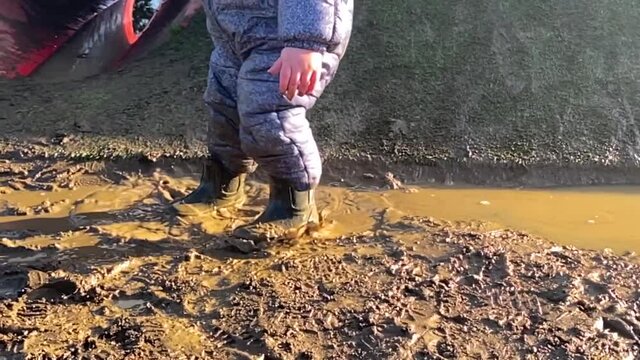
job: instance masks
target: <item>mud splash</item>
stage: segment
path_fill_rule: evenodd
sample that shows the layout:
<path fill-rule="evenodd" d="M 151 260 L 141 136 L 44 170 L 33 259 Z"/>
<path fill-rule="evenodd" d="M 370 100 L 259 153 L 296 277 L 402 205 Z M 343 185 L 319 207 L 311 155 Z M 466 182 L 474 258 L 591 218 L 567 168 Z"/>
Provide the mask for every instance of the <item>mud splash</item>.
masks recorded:
<path fill-rule="evenodd" d="M 639 356 L 640 330 L 638 265 L 634 255 L 617 255 L 610 251 L 591 251 L 553 244 L 533 235 L 505 228 L 524 228 L 581 246 L 633 250 L 632 214 L 636 213 L 637 188 L 584 190 L 530 191 L 407 187 L 391 175 L 381 180 L 365 175 L 368 187 L 331 184 L 321 189 L 319 200 L 327 219 L 324 229 L 296 243 L 277 244 L 255 252 L 243 253 L 224 231 L 257 215 L 266 200 L 266 186 L 254 181 L 247 188 L 253 201 L 236 214 L 214 218 L 210 216 L 179 218 L 167 211 L 167 204 L 196 185 L 195 179 L 158 171 L 148 176 L 122 171 L 112 174 L 86 166 L 55 164 L 50 167 L 11 163 L 2 170 L 0 233 L 0 358 L 59 358 L 345 359 L 531 358 L 635 358 Z M 622 241 L 615 247 L 611 230 Z"/>

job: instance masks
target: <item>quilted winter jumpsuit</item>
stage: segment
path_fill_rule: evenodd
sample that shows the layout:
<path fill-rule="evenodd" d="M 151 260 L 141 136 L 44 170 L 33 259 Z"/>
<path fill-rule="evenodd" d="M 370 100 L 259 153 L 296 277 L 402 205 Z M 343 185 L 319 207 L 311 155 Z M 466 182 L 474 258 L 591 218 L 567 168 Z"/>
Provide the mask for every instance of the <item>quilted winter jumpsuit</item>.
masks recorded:
<path fill-rule="evenodd" d="M 353 0 L 203 0 L 207 19 L 207 27 L 215 46 L 211 54 L 207 88 L 203 97 L 211 115 L 208 134 L 209 155 L 216 158 L 233 174 L 251 173 L 258 164 L 273 178 L 284 180 L 301 192 L 317 186 L 322 173 L 321 157 L 306 116 L 307 111 L 312 107 L 335 75 L 351 36 L 353 9 Z M 269 74 L 267 70 L 275 63 L 284 47 L 293 47 L 316 50 L 323 53 L 323 67 L 315 91 L 308 95 L 295 97 L 290 101 L 279 91 L 279 77 Z"/>

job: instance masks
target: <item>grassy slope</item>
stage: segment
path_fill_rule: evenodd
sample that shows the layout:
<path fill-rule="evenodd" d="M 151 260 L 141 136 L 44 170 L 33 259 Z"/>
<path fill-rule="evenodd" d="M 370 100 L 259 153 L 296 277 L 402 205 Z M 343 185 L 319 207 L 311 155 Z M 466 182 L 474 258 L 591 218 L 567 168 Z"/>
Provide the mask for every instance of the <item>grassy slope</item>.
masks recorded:
<path fill-rule="evenodd" d="M 520 0 L 465 0 L 451 3 L 434 0 L 387 1 L 373 0 L 356 2 L 356 30 L 339 76 L 311 115 L 314 129 L 327 157 L 333 158 L 381 155 L 389 159 L 423 163 L 443 160 L 534 165 L 636 165 L 640 139 L 637 117 L 640 100 L 636 77 L 640 74 L 640 9 L 630 0 L 614 0 L 575 2 L 536 2 Z M 203 156 L 206 116 L 201 101 L 210 44 L 202 17 L 198 17 L 189 29 L 174 35 L 171 41 L 142 60 L 120 72 L 73 83 L 38 85 L 30 82 L 3 84 L 0 88 L 0 119 L 5 125 L 4 137 L 19 142 L 62 132 L 83 135 L 60 146 L 35 146 L 34 151 L 78 157 L 128 157 L 146 154 L 186 157 Z"/>

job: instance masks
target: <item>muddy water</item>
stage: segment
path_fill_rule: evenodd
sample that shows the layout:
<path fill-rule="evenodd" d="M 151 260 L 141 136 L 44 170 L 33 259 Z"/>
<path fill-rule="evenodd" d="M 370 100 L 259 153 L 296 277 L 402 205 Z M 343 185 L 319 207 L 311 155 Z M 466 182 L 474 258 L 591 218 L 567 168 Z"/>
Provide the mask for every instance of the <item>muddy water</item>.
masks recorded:
<path fill-rule="evenodd" d="M 527 230 L 554 240 L 582 247 L 611 248 L 620 252 L 638 247 L 633 227 L 640 189 L 614 188 L 530 191 L 438 188 L 405 188 L 386 190 L 323 186 L 318 197 L 326 225 L 311 237 L 294 244 L 281 244 L 253 253 L 237 252 L 243 245 L 220 233 L 256 216 L 267 200 L 266 186 L 251 182 L 247 188 L 252 201 L 237 213 L 181 218 L 167 211 L 169 203 L 196 185 L 195 180 L 157 174 L 148 177 L 126 176 L 124 180 L 91 180 L 78 176 L 74 190 L 67 180 L 50 184 L 52 191 L 15 190 L 43 186 L 37 182 L 12 178 L 0 190 L 0 358 L 25 358 L 248 359 L 341 359 L 524 358 L 556 359 L 561 358 L 628 359 L 640 357 L 637 347 L 640 332 L 638 258 L 559 247 L 519 231 L 500 230 L 504 227 Z M 456 224 L 438 220 L 482 220 L 482 224 Z"/>
<path fill-rule="evenodd" d="M 640 252 L 640 235 L 636 227 L 636 214 L 640 213 L 640 187 L 614 187 L 531 190 L 414 187 L 402 190 L 379 190 L 332 187 L 323 187 L 319 193 L 319 203 L 329 221 L 320 234 L 332 237 L 377 229 L 381 223 L 393 221 L 405 216 L 425 216 L 454 221 L 477 221 L 486 222 L 497 228 L 508 228 L 526 231 L 558 243 L 592 249 L 609 248 L 617 252 L 631 251 Z M 4 213 L 0 220 L 0 237 L 5 244 L 38 247 L 54 245 L 58 248 L 70 248 L 96 245 L 97 239 L 86 233 L 73 233 L 74 229 L 90 226 L 99 226 L 102 231 L 123 239 L 143 239 L 149 241 L 161 241 L 172 231 L 166 221 L 157 217 L 168 201 L 184 193 L 197 184 L 191 179 L 175 179 L 163 178 L 163 182 L 171 186 L 160 191 L 156 180 L 144 179 L 120 185 L 85 186 L 74 190 L 62 190 L 53 192 L 31 191 L 17 191 L 2 195 L 0 205 Z M 203 218 L 188 220 L 197 222 L 209 233 L 221 232 L 249 219 L 258 213 L 266 198 L 266 187 L 251 183 L 250 192 L 255 200 L 243 214 L 245 218 L 236 220 Z"/>
<path fill-rule="evenodd" d="M 640 233 L 637 229 L 637 215 L 640 211 L 640 187 L 596 187 L 590 188 L 557 189 L 551 190 L 499 190 L 477 189 L 422 189 L 416 194 L 396 192 L 387 195 L 388 200 L 402 211 L 412 214 L 454 220 L 476 220 L 492 222 L 499 226 L 522 230 L 544 237 L 557 243 L 592 249 L 600 249 L 609 248 L 617 252 L 640 250 Z"/>

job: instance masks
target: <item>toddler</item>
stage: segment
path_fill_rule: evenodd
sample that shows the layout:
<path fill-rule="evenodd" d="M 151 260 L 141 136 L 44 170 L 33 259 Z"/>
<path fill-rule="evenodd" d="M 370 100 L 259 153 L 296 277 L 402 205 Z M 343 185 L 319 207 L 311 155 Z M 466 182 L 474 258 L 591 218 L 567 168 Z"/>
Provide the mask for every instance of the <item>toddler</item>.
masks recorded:
<path fill-rule="evenodd" d="M 310 223 L 318 222 L 318 213 L 315 202 L 314 191 L 320 181 L 322 170 L 321 158 L 306 115 L 334 77 L 346 50 L 352 31 L 353 0 L 203 0 L 208 29 L 214 45 L 210 60 L 208 83 L 204 98 L 210 113 L 208 140 L 210 158 L 205 165 L 199 187 L 173 205 L 181 213 L 192 213 L 203 206 L 208 209 L 232 209 L 243 205 L 246 199 L 244 189 L 245 177 L 261 165 L 270 177 L 270 192 L 268 205 L 262 214 L 251 223 L 233 230 L 235 236 L 255 241 L 275 240 L 297 237 L 304 233 Z"/>

